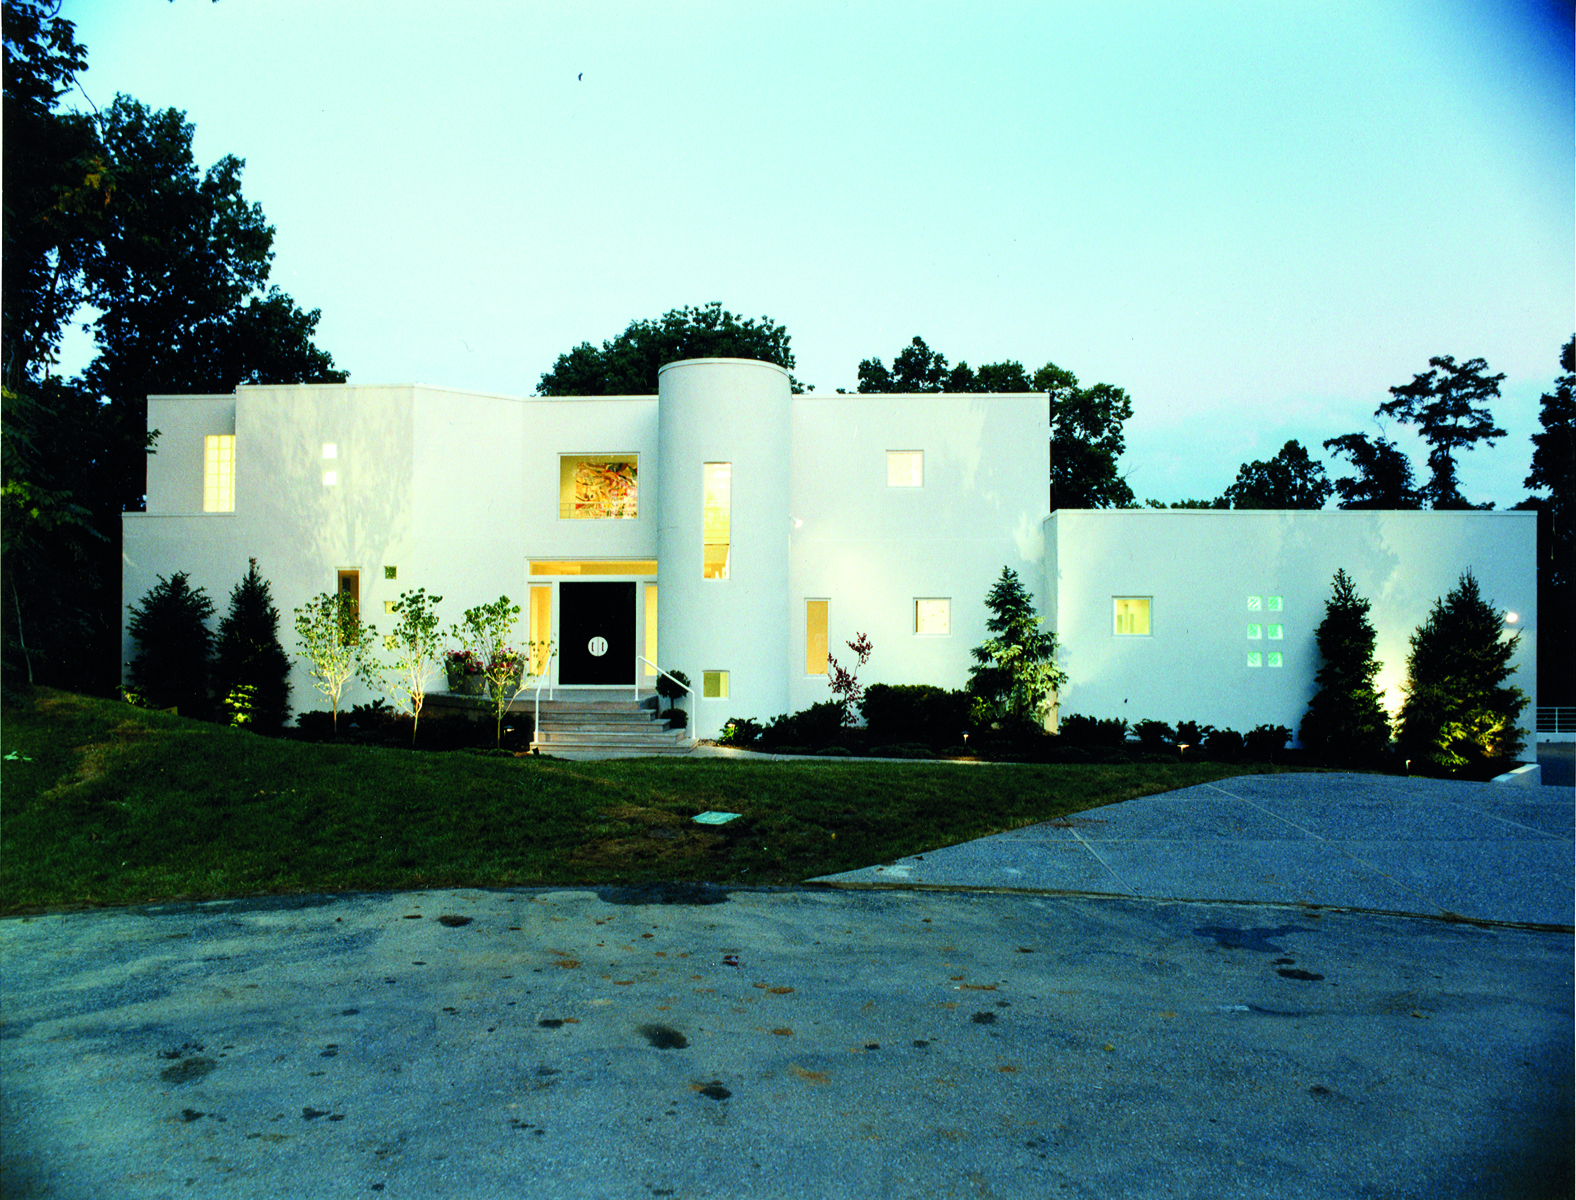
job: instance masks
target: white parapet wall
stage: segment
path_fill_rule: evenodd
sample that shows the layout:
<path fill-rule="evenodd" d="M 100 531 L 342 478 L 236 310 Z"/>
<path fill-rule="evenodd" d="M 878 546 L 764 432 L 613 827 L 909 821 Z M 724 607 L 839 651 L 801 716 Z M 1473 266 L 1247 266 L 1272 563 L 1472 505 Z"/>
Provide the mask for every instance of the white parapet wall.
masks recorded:
<path fill-rule="evenodd" d="M 1339 568 L 1352 577 L 1357 593 L 1370 601 L 1381 669 L 1377 682 L 1393 715 L 1401 707 L 1410 636 L 1466 571 L 1471 570 L 1485 599 L 1505 613 L 1506 636 L 1519 635 L 1514 683 L 1532 698 L 1522 722 L 1532 744 L 1537 629 L 1535 513 L 1516 512 L 1059 510 L 1047 522 L 1047 614 L 1059 635 L 1061 666 L 1070 678 L 1059 699 L 1059 713 L 1123 719 L 1193 720 L 1244 732 L 1260 724 L 1284 725 L 1296 732 L 1314 691 L 1319 659 L 1314 639 Z M 1137 634 L 1117 629 L 1118 600 L 1147 602 L 1148 630 Z"/>

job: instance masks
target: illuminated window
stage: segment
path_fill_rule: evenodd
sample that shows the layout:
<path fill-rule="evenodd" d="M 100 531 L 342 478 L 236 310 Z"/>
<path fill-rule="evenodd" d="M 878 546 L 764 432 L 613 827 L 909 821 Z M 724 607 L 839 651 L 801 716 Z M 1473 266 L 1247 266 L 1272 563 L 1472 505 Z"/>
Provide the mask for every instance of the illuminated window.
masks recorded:
<path fill-rule="evenodd" d="M 638 515 L 638 454 L 605 454 L 601 455 L 560 455 L 560 519 L 632 519 Z"/>
<path fill-rule="evenodd" d="M 541 675 L 547 668 L 551 637 L 551 607 L 552 587 L 547 585 L 529 587 L 529 623 L 532 659 L 530 669 L 532 676 Z"/>
<path fill-rule="evenodd" d="M 1262 656 L 1261 652 L 1249 652 L 1246 657 L 1246 665 L 1250 668 L 1258 668 L 1262 666 Z"/>
<path fill-rule="evenodd" d="M 915 612 L 914 631 L 916 635 L 931 636 L 945 636 L 950 634 L 950 600 L 946 598 L 923 598 L 915 600 Z"/>
<path fill-rule="evenodd" d="M 325 487 L 337 486 L 337 471 L 333 470 L 329 470 L 322 473 L 322 482 Z"/>
<path fill-rule="evenodd" d="M 1271 623 L 1266 625 L 1266 636 L 1271 640 L 1283 640 L 1283 625 L 1275 623 Z"/>
<path fill-rule="evenodd" d="M 828 600 L 806 600 L 806 642 L 805 671 L 807 675 L 826 675 L 828 670 L 827 662 L 828 650 Z"/>
<path fill-rule="evenodd" d="M 337 572 L 337 589 L 341 596 L 347 599 L 349 604 L 346 620 L 347 632 L 353 634 L 359 625 L 359 569 L 342 569 Z"/>
<path fill-rule="evenodd" d="M 1249 611 L 1260 611 L 1263 606 L 1262 597 L 1254 595 L 1247 598 L 1247 607 Z"/>
<path fill-rule="evenodd" d="M 1283 598 L 1280 596 L 1272 596 L 1266 597 L 1266 610 L 1272 612 L 1282 612 Z"/>
<path fill-rule="evenodd" d="M 702 671 L 702 698 L 711 699 L 724 699 L 729 697 L 729 671 Z"/>
<path fill-rule="evenodd" d="M 917 450 L 887 451 L 888 487 L 920 488 L 923 483 L 923 452 Z"/>
<path fill-rule="evenodd" d="M 384 576 L 385 580 L 397 580 L 397 567 L 393 566 L 384 566 Z"/>
<path fill-rule="evenodd" d="M 644 618 L 645 648 L 644 657 L 649 661 L 643 665 L 646 677 L 655 680 L 660 663 L 658 652 L 658 584 L 649 583 L 644 586 L 645 609 Z"/>
<path fill-rule="evenodd" d="M 385 614 L 393 614 L 395 611 L 395 606 L 397 602 L 392 600 L 385 600 L 383 603 L 383 610 Z"/>
<path fill-rule="evenodd" d="M 1114 621 L 1114 634 L 1118 636 L 1150 636 L 1150 617 L 1151 597 L 1113 597 Z"/>
<path fill-rule="evenodd" d="M 529 560 L 529 571 L 532 576 L 626 575 L 653 576 L 657 574 L 657 560 L 610 560 Z"/>
<path fill-rule="evenodd" d="M 235 435 L 205 435 L 204 443 L 203 512 L 234 512 L 234 451 Z"/>
<path fill-rule="evenodd" d="M 337 443 L 324 443 L 322 447 L 322 458 L 328 460 L 337 458 Z"/>
<path fill-rule="evenodd" d="M 725 580 L 730 577 L 731 463 L 704 463 L 703 468 L 703 578 Z"/>
<path fill-rule="evenodd" d="M 1251 623 L 1247 625 L 1247 633 L 1246 635 L 1249 640 L 1257 640 L 1262 638 L 1263 634 L 1263 628 L 1261 624 L 1255 623 Z"/>
<path fill-rule="evenodd" d="M 1267 655 L 1267 665 L 1271 668 L 1280 668 L 1283 664 L 1283 654 L 1280 652 L 1269 652 Z"/>

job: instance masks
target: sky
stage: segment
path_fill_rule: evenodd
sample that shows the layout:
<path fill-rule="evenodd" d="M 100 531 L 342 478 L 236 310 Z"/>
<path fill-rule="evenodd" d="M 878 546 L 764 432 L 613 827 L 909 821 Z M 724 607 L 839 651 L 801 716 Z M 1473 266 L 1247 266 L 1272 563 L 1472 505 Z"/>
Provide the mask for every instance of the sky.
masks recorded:
<path fill-rule="evenodd" d="M 1140 500 L 1219 496 L 1245 461 L 1270 458 L 1291 437 L 1319 456 L 1324 438 L 1380 430 L 1374 410 L 1438 355 L 1483 359 L 1506 378 L 1492 413 L 1508 436 L 1460 457 L 1463 492 L 1506 508 L 1522 498 L 1539 408 L 1576 321 L 1572 14 L 1569 0 L 956 3 L 446 0 L 62 0 L 90 59 L 76 104 L 106 106 L 118 92 L 187 113 L 203 168 L 229 153 L 246 160 L 242 189 L 276 228 L 273 281 L 321 319 L 317 341 L 357 383 L 417 383 L 528 396 L 559 354 L 678 307 L 718 301 L 739 316 L 768 316 L 791 333 L 796 376 L 823 393 L 856 388 L 860 360 L 891 360 L 916 335 L 954 362 L 1051 363 L 1127 390 L 1134 407 L 1121 468 Z M 1409 427 L 1386 426 L 1420 469 L 1426 449 Z M 63 369 L 86 362 L 80 335 L 66 347 Z"/>

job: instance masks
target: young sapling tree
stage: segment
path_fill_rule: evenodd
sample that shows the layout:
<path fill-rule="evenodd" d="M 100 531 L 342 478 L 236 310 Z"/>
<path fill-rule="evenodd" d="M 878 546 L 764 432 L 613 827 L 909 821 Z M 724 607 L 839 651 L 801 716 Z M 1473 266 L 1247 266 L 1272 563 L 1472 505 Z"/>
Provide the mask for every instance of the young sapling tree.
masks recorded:
<path fill-rule="evenodd" d="M 439 625 L 436 606 L 443 598 L 438 595 L 428 596 L 423 588 L 401 593 L 393 606 L 395 625 L 382 641 L 388 657 L 379 673 L 380 685 L 400 709 L 413 717 L 412 746 L 416 743 L 419 721 L 429 681 L 437 671 L 441 657 Z"/>
<path fill-rule="evenodd" d="M 509 706 L 527 687 L 526 666 L 531 659 L 550 662 L 551 646 L 546 647 L 538 654 L 539 643 L 529 642 L 524 652 L 509 645 L 521 608 L 502 595 L 498 601 L 466 610 L 460 624 L 451 628 L 450 635 L 472 651 L 483 665 L 482 672 L 495 714 L 495 746 L 501 747 L 502 717 Z"/>
<path fill-rule="evenodd" d="M 333 730 L 337 735 L 337 716 L 345 688 L 352 678 L 373 676 L 368 657 L 369 642 L 375 635 L 375 627 L 360 621 L 357 604 L 347 591 L 318 594 L 294 611 L 297 637 L 314 686 L 330 702 Z"/>
<path fill-rule="evenodd" d="M 843 668 L 832 655 L 828 654 L 829 686 L 841 711 L 843 726 L 852 726 L 857 723 L 858 715 L 857 711 L 863 698 L 864 687 L 857 682 L 857 670 L 868 662 L 873 648 L 868 635 L 857 631 L 855 640 L 845 643 L 854 654 L 857 660 L 852 670 Z"/>

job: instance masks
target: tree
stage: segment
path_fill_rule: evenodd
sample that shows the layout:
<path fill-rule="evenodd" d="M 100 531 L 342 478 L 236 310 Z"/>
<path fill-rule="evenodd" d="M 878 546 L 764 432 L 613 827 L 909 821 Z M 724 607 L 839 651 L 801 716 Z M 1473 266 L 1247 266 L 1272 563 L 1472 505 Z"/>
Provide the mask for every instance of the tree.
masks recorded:
<path fill-rule="evenodd" d="M 159 575 L 158 581 L 130 611 L 129 631 L 138 648 L 130 666 L 132 688 L 145 703 L 158 708 L 174 707 L 187 716 L 202 716 L 208 711 L 208 689 L 212 636 L 207 624 L 215 608 L 203 589 L 191 589 L 186 572 L 177 572 L 167 579 Z"/>
<path fill-rule="evenodd" d="M 1012 569 L 1006 566 L 984 601 L 991 615 L 985 625 L 992 636 L 972 651 L 976 665 L 970 668 L 969 691 L 984 701 L 996 716 L 1043 725 L 1053 694 L 1065 685 L 1067 677 L 1055 664 L 1057 644 L 1054 632 L 1043 630 L 1031 596 Z"/>
<path fill-rule="evenodd" d="M 1561 372 L 1552 391 L 1542 394 L 1540 413 L 1541 431 L 1532 435 L 1534 447 L 1526 488 L 1547 490 L 1547 497 L 1530 497 L 1516 507 L 1538 511 L 1538 608 L 1540 627 L 1537 650 L 1540 699 L 1548 705 L 1576 704 L 1576 673 L 1570 669 L 1576 654 L 1576 336 L 1563 346 L 1560 359 Z"/>
<path fill-rule="evenodd" d="M 1459 490 L 1455 457 L 1457 450 L 1473 448 L 1479 440 L 1491 443 L 1506 432 L 1495 426 L 1486 401 L 1499 396 L 1499 386 L 1506 375 L 1487 376 L 1487 362 L 1479 357 L 1458 365 L 1450 355 L 1429 358 L 1430 371 L 1415 375 L 1411 383 L 1388 389 L 1395 398 L 1380 405 L 1377 415 L 1391 416 L 1406 424 L 1415 424 L 1431 448 L 1428 457 L 1430 477 L 1419 490 L 1422 499 L 1433 509 L 1472 509 Z"/>
<path fill-rule="evenodd" d="M 220 622 L 214 660 L 214 680 L 220 701 L 237 713 L 238 723 L 248 724 L 260 732 L 273 732 L 282 728 L 290 713 L 290 660 L 278 637 L 279 613 L 272 600 L 270 586 L 260 573 L 256 558 L 250 558 L 248 571 L 232 591 L 227 613 Z"/>
<path fill-rule="evenodd" d="M 1392 441 L 1381 437 L 1370 440 L 1365 434 L 1353 433 L 1323 441 L 1324 450 L 1349 457 L 1357 475 L 1335 480 L 1333 486 L 1341 498 L 1339 508 L 1351 510 L 1393 509 L 1414 510 L 1422 507 L 1422 498 L 1413 485 L 1413 470 L 1409 460 Z"/>
<path fill-rule="evenodd" d="M 451 628 L 450 634 L 473 652 L 483 665 L 482 671 L 495 712 L 495 745 L 501 748 L 502 716 L 527 685 L 525 670 L 531 658 L 549 662 L 550 654 L 537 655 L 537 642 L 529 642 L 525 651 L 517 650 L 510 644 L 520 607 L 511 603 L 507 596 L 501 596 L 498 601 L 465 610 L 461 623 Z"/>
<path fill-rule="evenodd" d="M 767 317 L 744 320 L 723 309 L 719 301 L 705 305 L 670 310 L 657 320 L 634 320 L 622 333 L 597 348 L 587 341 L 560 355 L 551 369 L 541 375 L 536 392 L 543 396 L 650 395 L 658 391 L 658 370 L 667 363 L 691 358 L 730 357 L 772 362 L 791 372 L 795 364 L 787 330 Z M 790 375 L 791 387 L 796 394 L 806 387 Z"/>
<path fill-rule="evenodd" d="M 1083 390 L 1074 374 L 1049 362 L 1031 376 L 1019 362 L 1012 360 L 982 365 L 976 372 L 963 361 L 949 370 L 946 358 L 917 337 L 895 357 L 890 371 L 878 357 L 859 363 L 859 394 L 902 393 L 1018 393 L 1036 391 L 1049 393 L 1051 427 L 1051 492 L 1053 508 L 1096 508 L 1133 506 L 1135 499 L 1130 487 L 1116 469 L 1125 447 L 1123 425 L 1132 415 L 1132 403 L 1123 389 L 1101 382 Z"/>
<path fill-rule="evenodd" d="M 427 596 L 424 589 L 402 592 L 392 608 L 397 621 L 384 641 L 384 647 L 392 656 L 386 668 L 379 672 L 380 684 L 400 708 L 413 716 L 412 745 L 416 743 L 417 729 L 429 679 L 433 677 L 441 660 L 439 622 L 435 606 L 443 600 L 440 595 Z"/>
<path fill-rule="evenodd" d="M 1477 582 L 1469 570 L 1443 601 L 1436 601 L 1428 619 L 1411 635 L 1405 700 L 1399 717 L 1398 742 L 1403 755 L 1426 770 L 1450 773 L 1485 768 L 1499 761 L 1514 758 L 1525 742 L 1517 722 L 1529 699 L 1522 690 L 1508 683 L 1516 669 L 1510 664 L 1519 642 L 1519 633 L 1506 637 L 1501 612 L 1481 597 Z"/>
<path fill-rule="evenodd" d="M 1303 745 L 1330 761 L 1363 763 L 1377 759 L 1390 744 L 1390 721 L 1380 696 L 1373 685 L 1381 666 L 1374 658 L 1376 635 L 1368 616 L 1370 601 L 1357 595 L 1351 578 L 1341 568 L 1335 575 L 1326 614 L 1315 635 L 1321 663 L 1315 678 L 1318 689 L 1300 726 L 1299 736 Z"/>
<path fill-rule="evenodd" d="M 851 727 L 856 724 L 858 711 L 862 703 L 865 689 L 857 680 L 857 671 L 868 662 L 873 649 L 870 639 L 862 632 L 856 632 L 856 639 L 845 643 L 856 659 L 852 670 L 842 667 L 832 655 L 828 654 L 828 682 L 841 712 L 841 724 Z"/>
<path fill-rule="evenodd" d="M 360 620 L 356 601 L 345 590 L 318 594 L 294 611 L 297 640 L 314 686 L 330 703 L 333 731 L 337 734 L 337 716 L 345 688 L 353 677 L 370 678 L 372 671 L 368 653 L 376 628 Z"/>
<path fill-rule="evenodd" d="M 1315 510 L 1321 508 L 1334 489 L 1327 478 L 1322 464 L 1313 461 L 1298 441 L 1289 439 L 1271 460 L 1242 464 L 1235 482 L 1226 491 L 1222 498 L 1233 509 L 1286 510 L 1298 509 Z"/>

